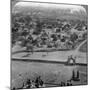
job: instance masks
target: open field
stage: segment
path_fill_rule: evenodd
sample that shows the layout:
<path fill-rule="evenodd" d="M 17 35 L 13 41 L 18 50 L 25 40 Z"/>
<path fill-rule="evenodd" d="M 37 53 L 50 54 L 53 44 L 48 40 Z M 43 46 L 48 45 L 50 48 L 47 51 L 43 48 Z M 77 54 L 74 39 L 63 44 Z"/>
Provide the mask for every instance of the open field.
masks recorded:
<path fill-rule="evenodd" d="M 32 52 L 34 53 L 32 55 L 31 52 L 26 51 L 24 46 L 23 48 L 18 45 L 15 45 L 12 49 L 12 58 L 21 59 L 25 59 L 40 60 L 55 61 L 66 62 L 69 55 L 70 56 L 71 55 L 76 56 L 76 63 L 80 63 L 87 64 L 88 60 L 87 59 L 88 54 L 87 51 L 87 43 L 86 39 L 85 41 L 80 44 L 82 45 L 80 45 L 74 50 L 64 50 L 64 49 L 60 51 L 61 50 L 56 50 L 50 49 L 46 48 L 48 49 L 43 49 L 44 51 L 41 50 L 41 52 L 39 48 L 39 51 Z"/>
<path fill-rule="evenodd" d="M 78 82 L 73 82 L 73 85 L 87 84 L 87 66 L 68 66 L 61 64 L 54 64 L 42 63 L 28 62 L 16 61 L 12 61 L 12 86 L 18 87 L 20 88 L 27 78 L 31 78 L 29 79 L 33 80 L 38 76 L 40 75 L 42 79 L 44 82 L 45 83 L 49 83 L 53 85 L 54 84 L 59 85 L 61 81 L 67 82 L 66 81 L 71 79 L 72 75 L 72 71 L 75 70 L 79 70 L 80 72 L 80 81 Z"/>
<path fill-rule="evenodd" d="M 56 51 L 54 52 L 47 52 L 49 53 L 45 52 L 34 52 L 32 55 L 29 51 L 29 55 L 28 52 L 23 52 L 15 54 L 12 54 L 12 58 L 21 59 L 26 59 L 30 60 L 28 59 L 37 60 L 41 60 L 42 61 L 43 60 L 52 61 L 56 61 L 60 62 L 58 61 L 62 62 L 66 62 L 68 58 L 68 56 L 72 55 L 76 56 L 76 63 L 88 64 L 87 63 L 88 59 L 87 61 L 87 53 L 75 52 L 77 51 L 73 52 L 75 51 Z"/>

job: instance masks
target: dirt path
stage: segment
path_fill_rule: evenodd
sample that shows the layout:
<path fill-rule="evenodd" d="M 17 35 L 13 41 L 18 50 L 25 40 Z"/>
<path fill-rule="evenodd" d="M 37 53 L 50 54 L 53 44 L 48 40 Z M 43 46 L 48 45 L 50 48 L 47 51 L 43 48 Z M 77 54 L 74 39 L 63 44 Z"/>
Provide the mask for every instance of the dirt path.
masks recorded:
<path fill-rule="evenodd" d="M 87 40 L 84 40 L 75 50 L 75 51 L 79 51 L 79 49 L 83 44 L 87 42 Z"/>

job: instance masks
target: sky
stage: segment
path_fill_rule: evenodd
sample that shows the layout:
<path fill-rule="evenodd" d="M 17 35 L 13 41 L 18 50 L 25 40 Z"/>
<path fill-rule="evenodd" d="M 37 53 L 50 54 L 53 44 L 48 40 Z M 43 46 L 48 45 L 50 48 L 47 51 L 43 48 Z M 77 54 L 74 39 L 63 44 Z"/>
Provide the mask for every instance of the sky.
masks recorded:
<path fill-rule="evenodd" d="M 12 2 L 12 8 L 17 2 L 22 1 L 30 1 L 28 0 L 11 0 Z M 88 14 L 88 6 L 86 5 L 79 5 L 79 7 L 82 6 L 81 8 L 84 8 Z M 63 6 L 64 8 L 69 4 L 65 4 L 65 6 Z M 57 4 L 57 7 L 59 5 L 60 7 L 60 4 Z M 71 5 L 72 8 L 72 6 L 75 7 L 75 5 Z M 73 12 L 72 10 L 71 12 Z M 47 5 L 48 5 L 48 4 L 47 3 Z M 50 4 L 49 5 L 50 7 Z M 52 4 L 51 3 L 51 5 L 52 5 Z M 76 4 L 76 6 L 77 6 L 77 5 Z M 75 10 L 75 9 L 74 8 L 74 10 Z M 77 10 L 78 10 L 78 9 L 77 8 Z"/>
<path fill-rule="evenodd" d="M 75 5 L 63 4 L 56 4 L 42 3 L 34 3 L 33 5 L 33 2 L 28 2 L 30 3 L 26 2 L 20 2 L 16 4 L 15 7 L 27 7 L 32 6 L 39 7 L 50 8 L 54 8 L 59 9 L 57 8 L 64 9 L 71 9 L 71 13 L 73 13 L 75 11 L 80 11 L 81 10 L 85 12 L 86 14 L 86 11 L 84 7 L 79 5 Z"/>
<path fill-rule="evenodd" d="M 45 11 L 42 15 L 46 14 L 44 15 L 48 16 L 50 14 L 54 15 L 56 11 L 60 13 L 58 13 L 57 12 L 58 16 L 64 15 L 61 13 L 71 14 L 78 15 L 76 16 L 80 15 L 78 16 L 83 18 L 86 17 L 87 17 L 88 13 L 87 14 L 88 9 L 87 5 L 75 4 L 64 4 L 60 3 L 62 4 L 58 3 L 60 4 L 53 3 L 49 3 L 35 2 L 30 1 L 32 2 L 25 2 L 28 0 L 22 1 L 24 0 L 12 0 L 12 13 L 23 12 L 24 13 L 28 13 L 24 11 L 29 11 L 27 12 L 32 11 L 30 10 L 37 8 L 35 9 L 41 10 L 41 9 Z M 52 12 L 53 9 L 54 11 L 54 13 L 53 13 L 49 13 L 49 11 L 50 9 L 50 12 Z M 60 11 L 62 10 L 65 12 Z M 31 8 L 33 9 L 30 9 Z"/>

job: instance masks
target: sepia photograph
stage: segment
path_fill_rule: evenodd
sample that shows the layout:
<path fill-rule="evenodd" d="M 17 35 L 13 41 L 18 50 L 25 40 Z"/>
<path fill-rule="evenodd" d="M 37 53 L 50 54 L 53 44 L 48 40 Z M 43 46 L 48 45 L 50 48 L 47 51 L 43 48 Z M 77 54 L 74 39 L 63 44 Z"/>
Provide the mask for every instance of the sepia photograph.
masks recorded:
<path fill-rule="evenodd" d="M 11 90 L 18 90 L 38 88 L 57 87 L 75 86 L 86 85 L 88 84 L 88 5 L 78 4 L 57 3 L 31 1 L 23 0 L 11 0 L 11 86 Z"/>

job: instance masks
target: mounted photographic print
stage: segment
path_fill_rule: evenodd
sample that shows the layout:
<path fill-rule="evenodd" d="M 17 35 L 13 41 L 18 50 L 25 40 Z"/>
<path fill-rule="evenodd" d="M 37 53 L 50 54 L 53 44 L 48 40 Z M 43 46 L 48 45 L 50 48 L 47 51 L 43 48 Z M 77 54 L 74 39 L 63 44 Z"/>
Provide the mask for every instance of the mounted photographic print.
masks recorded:
<path fill-rule="evenodd" d="M 34 88 L 58 87 L 72 86 L 83 85 L 87 85 L 88 83 L 88 46 L 87 48 L 88 40 L 88 6 L 86 5 L 65 4 L 59 3 L 52 3 L 36 2 L 24 0 L 11 0 L 11 90 L 18 90 L 25 89 L 23 90 Z"/>

